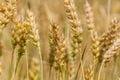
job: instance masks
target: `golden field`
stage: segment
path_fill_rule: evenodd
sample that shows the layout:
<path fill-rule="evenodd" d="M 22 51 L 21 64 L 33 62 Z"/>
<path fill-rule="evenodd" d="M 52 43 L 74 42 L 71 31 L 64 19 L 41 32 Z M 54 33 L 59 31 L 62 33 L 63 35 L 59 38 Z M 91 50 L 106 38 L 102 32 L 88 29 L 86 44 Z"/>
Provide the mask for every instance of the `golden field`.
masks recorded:
<path fill-rule="evenodd" d="M 120 34 L 120 0 L 0 0 L 0 80 L 120 80 Z"/>

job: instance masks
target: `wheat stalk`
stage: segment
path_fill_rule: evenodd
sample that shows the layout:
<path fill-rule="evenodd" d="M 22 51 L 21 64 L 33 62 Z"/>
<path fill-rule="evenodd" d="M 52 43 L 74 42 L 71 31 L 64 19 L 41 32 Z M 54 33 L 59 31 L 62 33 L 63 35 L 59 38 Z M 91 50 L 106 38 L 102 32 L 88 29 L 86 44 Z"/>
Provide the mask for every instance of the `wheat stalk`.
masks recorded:
<path fill-rule="evenodd" d="M 0 77 L 2 73 L 2 66 L 1 59 L 3 51 L 2 50 L 2 42 L 0 40 Z"/>

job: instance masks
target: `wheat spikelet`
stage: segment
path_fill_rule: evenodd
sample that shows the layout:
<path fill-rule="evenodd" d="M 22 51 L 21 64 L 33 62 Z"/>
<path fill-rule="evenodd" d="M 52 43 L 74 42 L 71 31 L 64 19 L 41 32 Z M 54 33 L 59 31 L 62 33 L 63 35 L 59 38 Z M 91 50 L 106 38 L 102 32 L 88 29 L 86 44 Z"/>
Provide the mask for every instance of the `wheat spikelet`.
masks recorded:
<path fill-rule="evenodd" d="M 92 45 L 92 51 L 94 58 L 94 64 L 96 64 L 99 56 L 99 42 L 98 37 L 96 32 L 94 32 L 93 35 L 92 39 L 92 43 L 93 47 Z"/>
<path fill-rule="evenodd" d="M 13 26 L 12 37 L 12 41 L 13 47 L 16 47 L 18 44 L 20 48 L 21 48 L 25 47 L 28 40 L 29 35 L 27 34 L 29 34 L 28 30 L 30 29 L 28 29 L 23 21 L 16 21 L 16 23 L 14 27 Z"/>
<path fill-rule="evenodd" d="M 12 1 L 10 0 L 5 0 L 5 4 L 1 3 L 0 6 L 1 4 L 0 9 L 1 7 L 0 12 L 1 13 L 3 14 L 0 16 L 0 23 L 3 27 L 4 28 L 8 23 L 13 22 L 14 22 L 15 16 L 16 18 L 17 10 L 17 0 Z"/>
<path fill-rule="evenodd" d="M 64 5 L 66 9 L 66 11 L 67 17 L 71 25 L 71 34 L 72 38 L 70 39 L 72 39 L 71 43 L 72 49 L 72 54 L 71 54 L 74 58 L 78 52 L 78 51 L 80 48 L 82 40 L 81 33 L 82 35 L 82 28 L 80 20 L 78 18 L 78 14 L 77 16 L 76 9 L 74 3 L 74 1 L 72 0 L 64 0 Z"/>
<path fill-rule="evenodd" d="M 87 70 L 85 74 L 85 80 L 94 80 L 94 70 L 93 72 L 94 66 L 92 64 Z"/>
<path fill-rule="evenodd" d="M 31 67 L 29 71 L 29 76 L 30 78 L 28 79 L 33 80 L 38 80 L 39 78 L 39 70 L 40 72 L 39 67 L 39 60 L 36 58 L 32 58 L 31 65 Z"/>
<path fill-rule="evenodd" d="M 75 78 L 75 62 L 73 58 L 74 57 L 68 56 L 68 61 L 69 59 L 68 63 L 69 67 L 68 66 L 68 71 L 69 75 L 68 76 L 68 80 L 74 80 Z"/>
<path fill-rule="evenodd" d="M 4 4 L 2 3 L 0 3 L 0 12 L 4 13 L 6 8 Z"/>

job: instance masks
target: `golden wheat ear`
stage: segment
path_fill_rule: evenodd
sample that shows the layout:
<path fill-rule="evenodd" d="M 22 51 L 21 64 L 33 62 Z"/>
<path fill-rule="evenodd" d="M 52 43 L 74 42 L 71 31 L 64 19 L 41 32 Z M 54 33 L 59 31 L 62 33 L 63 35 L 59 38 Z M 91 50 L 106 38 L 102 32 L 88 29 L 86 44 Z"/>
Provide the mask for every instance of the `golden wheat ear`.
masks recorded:
<path fill-rule="evenodd" d="M 29 29 L 26 25 L 23 20 L 19 20 L 21 21 L 16 21 L 16 23 L 13 28 L 12 35 L 12 43 L 14 50 L 18 45 L 18 56 L 17 61 L 15 67 L 15 71 L 14 69 L 12 79 L 14 79 L 14 77 L 15 77 L 18 65 L 21 58 L 24 54 L 26 51 L 26 45 L 29 39 L 29 32 L 28 34 L 29 30 Z"/>
<path fill-rule="evenodd" d="M 102 58 L 101 66 L 99 70 L 98 79 L 99 80 L 100 78 L 101 71 L 105 64 L 110 61 L 110 59 L 116 55 L 120 50 L 120 35 L 119 35 L 117 30 L 119 29 L 119 23 L 117 19 L 115 18 L 113 18 L 112 23 L 111 30 L 110 28 L 109 35 L 111 36 L 107 36 L 106 35 L 107 39 L 110 39 L 105 41 L 108 41 L 106 42 L 107 44 L 106 48 L 104 49 L 106 49 L 104 55 L 102 55 L 103 59 Z"/>
<path fill-rule="evenodd" d="M 38 31 L 36 22 L 35 21 L 35 17 L 33 13 L 29 10 L 28 9 L 27 14 L 25 24 L 29 30 L 29 34 L 27 35 L 29 35 L 29 39 L 33 41 L 32 42 L 38 49 L 39 57 L 40 65 L 40 69 L 41 71 L 40 76 L 41 80 L 43 80 L 43 65 L 42 56 L 40 42 L 39 31 Z"/>
<path fill-rule="evenodd" d="M 116 39 L 112 46 L 107 50 L 103 56 L 103 58 L 99 72 L 98 77 L 99 80 L 100 80 L 100 76 L 102 68 L 103 68 L 106 63 L 107 62 L 111 60 L 109 59 L 115 56 L 113 55 L 116 55 L 120 50 L 120 38 Z"/>
<path fill-rule="evenodd" d="M 90 34 L 92 42 L 92 51 L 94 58 L 97 58 L 99 55 L 99 43 L 97 31 L 95 30 L 95 26 L 93 14 L 90 4 L 89 5 L 88 1 L 86 1 L 85 8 L 86 17 L 87 27 L 90 32 Z"/>
<path fill-rule="evenodd" d="M 54 44 L 56 48 L 55 59 L 56 68 L 57 68 L 61 67 L 62 69 L 62 65 L 63 66 L 65 61 L 64 58 L 66 54 L 65 53 L 65 48 L 66 50 L 64 37 L 60 32 L 59 26 L 54 22 L 51 22 L 51 25 L 53 32 Z M 60 67 L 57 67 L 58 66 Z"/>
<path fill-rule="evenodd" d="M 66 14 L 68 19 L 71 26 L 70 29 L 71 29 L 70 33 L 71 32 L 70 36 L 71 34 L 70 44 L 71 42 L 71 50 L 69 54 L 68 55 L 68 63 L 69 67 L 68 68 L 69 76 L 69 80 L 74 80 L 75 78 L 75 59 L 78 53 L 82 53 L 80 52 L 81 50 L 82 36 L 82 31 L 83 31 L 82 27 L 81 22 L 78 17 L 78 15 L 76 11 L 76 6 L 75 8 L 74 0 L 64 0 L 64 5 L 66 10 Z"/>
<path fill-rule="evenodd" d="M 64 5 L 66 9 L 66 14 L 70 24 L 71 24 L 71 43 L 72 49 L 71 56 L 75 57 L 78 52 L 79 50 L 80 52 L 81 47 L 80 49 L 81 46 L 82 38 L 81 34 L 82 36 L 82 30 L 83 32 L 81 23 L 76 12 L 76 8 L 73 0 L 64 0 Z"/>
<path fill-rule="evenodd" d="M 88 1 L 86 0 L 85 5 L 85 10 L 86 18 L 87 26 L 88 30 L 92 31 L 92 29 L 93 31 L 95 27 L 93 14 L 92 9 Z"/>
<path fill-rule="evenodd" d="M 113 18 L 111 22 L 111 26 L 109 30 L 100 37 L 100 52 L 101 54 L 100 55 L 102 60 L 102 55 L 104 55 L 107 50 L 111 47 L 111 44 L 112 46 L 114 42 L 117 37 L 118 32 L 119 28 L 119 23 L 117 19 L 118 18 Z M 109 36 L 108 37 L 108 35 L 109 35 Z"/>

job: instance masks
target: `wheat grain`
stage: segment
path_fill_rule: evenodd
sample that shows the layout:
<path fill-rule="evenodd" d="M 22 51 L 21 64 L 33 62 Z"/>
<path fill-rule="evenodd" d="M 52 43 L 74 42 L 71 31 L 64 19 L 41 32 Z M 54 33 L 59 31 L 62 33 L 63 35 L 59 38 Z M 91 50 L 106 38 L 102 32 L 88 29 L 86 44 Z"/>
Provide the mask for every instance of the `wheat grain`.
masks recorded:
<path fill-rule="evenodd" d="M 96 31 L 95 30 L 94 19 L 93 15 L 90 4 L 89 5 L 88 1 L 86 1 L 85 8 L 86 17 L 87 23 L 87 27 L 90 32 L 90 34 L 92 41 L 92 51 L 94 58 L 95 63 L 96 63 L 96 59 L 99 55 L 99 44 L 98 35 Z"/>
<path fill-rule="evenodd" d="M 8 23 L 13 22 L 14 22 L 14 20 L 17 14 L 17 0 L 12 1 L 8 0 L 5 0 L 5 4 L 2 3 L 1 6 L 0 14 L 1 12 L 2 14 L 0 18 L 0 23 L 3 27 L 4 28 Z"/>

